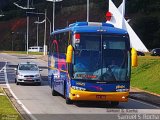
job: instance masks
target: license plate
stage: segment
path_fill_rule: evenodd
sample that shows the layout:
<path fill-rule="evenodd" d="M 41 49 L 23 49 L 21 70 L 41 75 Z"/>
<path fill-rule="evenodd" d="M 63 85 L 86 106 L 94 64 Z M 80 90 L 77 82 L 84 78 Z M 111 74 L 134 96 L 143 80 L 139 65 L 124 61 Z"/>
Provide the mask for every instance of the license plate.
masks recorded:
<path fill-rule="evenodd" d="M 32 78 L 26 78 L 26 80 L 32 80 Z"/>
<path fill-rule="evenodd" d="M 106 99 L 106 95 L 96 95 L 96 98 L 99 99 Z"/>

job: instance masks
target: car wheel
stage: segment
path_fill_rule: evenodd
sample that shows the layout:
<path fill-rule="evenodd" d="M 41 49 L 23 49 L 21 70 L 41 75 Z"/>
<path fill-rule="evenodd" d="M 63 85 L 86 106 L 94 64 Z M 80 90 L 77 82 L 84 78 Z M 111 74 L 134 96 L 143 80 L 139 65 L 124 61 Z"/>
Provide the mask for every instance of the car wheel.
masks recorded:
<path fill-rule="evenodd" d="M 40 86 L 41 86 L 41 82 L 38 82 L 37 85 Z"/>
<path fill-rule="evenodd" d="M 16 82 L 16 85 L 20 85 L 20 83 L 18 82 Z"/>
<path fill-rule="evenodd" d="M 15 82 L 17 86 L 18 85 L 21 83 L 17 82 L 17 79 L 15 78 Z"/>

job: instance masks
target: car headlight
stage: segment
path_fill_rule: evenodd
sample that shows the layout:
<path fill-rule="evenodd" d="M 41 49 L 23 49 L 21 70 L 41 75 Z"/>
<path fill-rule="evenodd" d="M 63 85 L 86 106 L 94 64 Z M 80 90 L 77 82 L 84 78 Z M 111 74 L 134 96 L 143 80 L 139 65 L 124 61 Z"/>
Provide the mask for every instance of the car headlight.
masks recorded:
<path fill-rule="evenodd" d="M 40 77 L 40 74 L 36 74 L 35 77 Z"/>
<path fill-rule="evenodd" d="M 19 73 L 18 74 L 18 75 L 18 76 L 22 77 L 24 76 Z"/>

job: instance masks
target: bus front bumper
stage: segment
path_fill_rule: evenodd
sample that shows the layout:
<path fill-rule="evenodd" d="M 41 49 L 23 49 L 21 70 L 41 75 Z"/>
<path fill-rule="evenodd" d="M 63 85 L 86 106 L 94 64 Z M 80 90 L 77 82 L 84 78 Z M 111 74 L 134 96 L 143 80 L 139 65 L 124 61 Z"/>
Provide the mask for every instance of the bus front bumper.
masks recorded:
<path fill-rule="evenodd" d="M 71 88 L 70 90 L 69 97 L 71 100 L 76 101 L 114 101 L 123 102 L 127 102 L 128 100 L 129 92 L 91 92 L 87 91 L 75 90 Z"/>

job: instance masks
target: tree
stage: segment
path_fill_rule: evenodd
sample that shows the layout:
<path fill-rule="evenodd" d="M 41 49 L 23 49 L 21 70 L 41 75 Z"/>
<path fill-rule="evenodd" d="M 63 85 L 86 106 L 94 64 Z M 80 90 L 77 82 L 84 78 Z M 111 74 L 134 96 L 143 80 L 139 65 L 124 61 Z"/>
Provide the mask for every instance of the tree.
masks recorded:
<path fill-rule="evenodd" d="M 145 17 L 141 17 L 138 19 L 137 19 L 135 24 L 133 24 L 133 26 L 135 30 L 142 40 L 147 47 L 148 48 L 150 49 L 155 47 L 156 43 L 158 45 L 159 43 L 157 39 L 159 38 L 159 37 L 158 33 L 160 24 L 159 21 L 158 17 L 146 16 Z M 156 39 L 155 37 L 156 35 Z"/>

